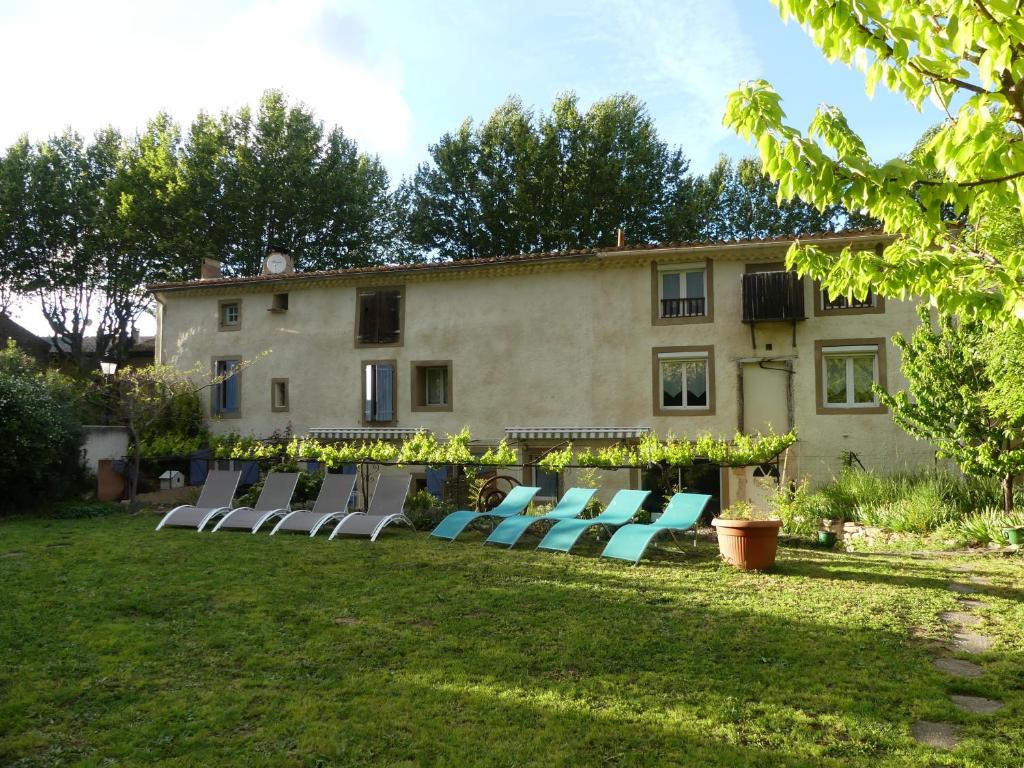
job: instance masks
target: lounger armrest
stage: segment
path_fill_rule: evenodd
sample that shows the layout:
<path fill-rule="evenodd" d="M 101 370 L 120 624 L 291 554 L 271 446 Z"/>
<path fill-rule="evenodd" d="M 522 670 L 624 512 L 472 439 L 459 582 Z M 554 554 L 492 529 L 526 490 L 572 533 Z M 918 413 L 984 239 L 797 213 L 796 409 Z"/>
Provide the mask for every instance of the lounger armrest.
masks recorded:
<path fill-rule="evenodd" d="M 173 515 L 182 510 L 191 509 L 200 509 L 195 505 L 189 504 L 185 504 L 173 508 L 164 515 L 158 524 L 155 530 L 160 530 Z"/>
<path fill-rule="evenodd" d="M 229 507 L 219 507 L 211 510 L 203 519 L 199 524 L 197 528 L 197 532 L 201 532 L 212 519 L 219 516 L 226 517 L 231 511 Z"/>

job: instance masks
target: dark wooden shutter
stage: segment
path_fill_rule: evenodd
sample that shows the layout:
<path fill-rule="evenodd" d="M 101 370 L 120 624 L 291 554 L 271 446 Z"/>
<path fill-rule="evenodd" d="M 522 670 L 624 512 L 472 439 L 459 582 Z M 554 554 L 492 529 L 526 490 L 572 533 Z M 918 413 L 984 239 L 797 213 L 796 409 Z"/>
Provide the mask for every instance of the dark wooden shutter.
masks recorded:
<path fill-rule="evenodd" d="M 378 292 L 379 300 L 378 343 L 393 343 L 399 340 L 401 321 L 401 295 L 399 291 L 390 290 Z"/>
<path fill-rule="evenodd" d="M 369 344 L 378 343 L 379 325 L 379 294 L 375 292 L 359 293 L 358 299 L 359 303 L 359 318 L 358 339 L 360 343 Z"/>

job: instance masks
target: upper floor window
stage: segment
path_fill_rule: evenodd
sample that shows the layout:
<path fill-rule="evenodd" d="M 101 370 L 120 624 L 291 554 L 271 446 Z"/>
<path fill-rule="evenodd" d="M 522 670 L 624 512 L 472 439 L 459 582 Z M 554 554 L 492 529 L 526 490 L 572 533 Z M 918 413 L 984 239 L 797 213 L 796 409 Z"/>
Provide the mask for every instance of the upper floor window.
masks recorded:
<path fill-rule="evenodd" d="M 841 410 L 878 412 L 886 410 L 880 404 L 874 389 L 876 384 L 884 388 L 885 382 L 884 339 L 851 339 L 853 340 L 816 341 L 819 414 Z"/>
<path fill-rule="evenodd" d="M 884 297 L 879 296 L 870 289 L 865 296 L 860 298 L 846 294 L 831 296 L 828 291 L 818 285 L 817 300 L 815 307 L 815 314 L 819 316 L 833 314 L 867 314 L 884 312 L 885 302 Z"/>
<path fill-rule="evenodd" d="M 219 330 L 239 330 L 241 323 L 241 301 L 237 300 L 223 300 L 219 302 Z"/>
<path fill-rule="evenodd" d="M 239 358 L 222 358 L 214 360 L 214 374 L 216 382 L 212 388 L 212 404 L 211 411 L 214 416 L 231 418 L 240 416 L 240 378 L 241 374 L 238 368 L 240 362 Z"/>
<path fill-rule="evenodd" d="M 403 290 L 399 288 L 360 290 L 357 294 L 357 325 L 356 339 L 357 345 L 396 345 L 401 343 L 401 335 L 403 323 Z"/>
<path fill-rule="evenodd" d="M 658 348 L 654 350 L 655 400 L 655 415 L 663 415 L 690 412 L 707 414 L 712 413 L 713 361 L 713 349 L 709 347 L 679 347 L 675 348 Z"/>
<path fill-rule="evenodd" d="M 858 309 L 871 308 L 875 306 L 874 296 L 873 291 L 869 291 L 863 299 L 846 295 L 839 295 L 835 297 L 831 297 L 827 290 L 822 290 L 822 305 L 824 310 L 849 309 Z"/>
<path fill-rule="evenodd" d="M 710 261 L 700 263 L 665 265 L 653 264 L 652 282 L 653 320 L 654 325 L 692 322 L 710 322 L 712 313 L 711 298 L 712 293 Z"/>
<path fill-rule="evenodd" d="M 363 402 L 363 419 L 365 423 L 393 423 L 396 419 L 395 407 L 396 403 L 396 361 L 370 361 L 363 364 L 362 398 Z"/>
<path fill-rule="evenodd" d="M 702 316 L 706 314 L 706 271 L 704 265 L 700 266 L 660 272 L 661 294 L 661 317 L 679 317 Z"/>

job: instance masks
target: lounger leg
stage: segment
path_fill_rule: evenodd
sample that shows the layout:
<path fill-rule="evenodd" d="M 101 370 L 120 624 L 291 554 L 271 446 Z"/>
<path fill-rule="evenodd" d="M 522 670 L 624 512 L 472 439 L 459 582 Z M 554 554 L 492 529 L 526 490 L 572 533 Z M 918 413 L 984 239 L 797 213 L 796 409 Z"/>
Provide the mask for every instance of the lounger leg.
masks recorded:
<path fill-rule="evenodd" d="M 680 551 L 684 551 L 682 545 L 680 544 L 675 532 L 669 528 L 669 533 L 671 537 L 673 542 Z"/>

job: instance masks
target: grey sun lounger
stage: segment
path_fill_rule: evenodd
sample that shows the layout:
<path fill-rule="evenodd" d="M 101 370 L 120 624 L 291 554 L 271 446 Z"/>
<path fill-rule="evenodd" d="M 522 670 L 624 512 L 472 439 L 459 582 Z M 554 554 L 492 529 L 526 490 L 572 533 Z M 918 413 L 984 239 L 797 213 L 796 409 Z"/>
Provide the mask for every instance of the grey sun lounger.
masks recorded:
<path fill-rule="evenodd" d="M 489 511 L 480 513 L 469 510 L 464 510 L 453 512 L 445 517 L 431 532 L 430 536 L 454 541 L 468 526 L 477 521 L 484 519 L 500 519 L 522 514 L 533 498 L 542 489 L 538 487 L 518 486 L 511 489 L 498 506 Z"/>
<path fill-rule="evenodd" d="M 369 537 L 372 542 L 386 526 L 393 523 L 404 524 L 415 530 L 414 524 L 404 515 L 404 505 L 412 480 L 411 475 L 379 475 L 378 479 L 366 513 L 351 513 L 342 518 L 330 535 L 330 539 L 343 535 Z"/>
<path fill-rule="evenodd" d="M 199 532 L 213 519 L 225 514 L 230 510 L 242 471 L 210 470 L 195 505 L 181 505 L 169 511 L 161 520 L 155 530 L 159 530 L 164 527 L 179 527 L 194 528 Z"/>
<path fill-rule="evenodd" d="M 619 490 L 601 514 L 591 519 L 573 519 L 559 521 L 550 529 L 538 545 L 538 549 L 566 552 L 570 552 L 584 533 L 591 527 L 602 527 L 607 531 L 611 531 L 629 523 L 639 510 L 643 502 L 651 491 L 645 490 Z"/>
<path fill-rule="evenodd" d="M 296 532 L 315 536 L 325 524 L 349 514 L 348 505 L 356 483 L 357 475 L 353 474 L 324 474 L 324 477 L 313 510 L 301 510 L 293 511 L 283 517 L 271 531 L 271 535 L 281 532 Z"/>
<path fill-rule="evenodd" d="M 492 532 L 484 543 L 500 544 L 512 549 L 529 528 L 541 523 L 551 525 L 560 520 L 577 518 L 582 513 L 595 493 L 597 489 L 581 488 L 569 488 L 559 502 L 550 512 L 540 516 L 524 515 L 516 515 L 503 519 Z"/>
<path fill-rule="evenodd" d="M 267 476 L 257 501 L 253 507 L 240 507 L 232 510 L 222 517 L 213 530 L 247 530 L 254 534 L 268 520 L 288 514 L 290 502 L 300 473 L 270 472 Z"/>
<path fill-rule="evenodd" d="M 649 524 L 628 524 L 618 529 L 607 544 L 601 556 L 626 560 L 638 564 L 654 538 L 667 531 L 675 541 L 676 532 L 693 531 L 696 546 L 696 525 L 702 513 L 711 499 L 711 495 L 683 493 L 676 493 L 672 497 L 663 514 L 655 521 Z"/>

